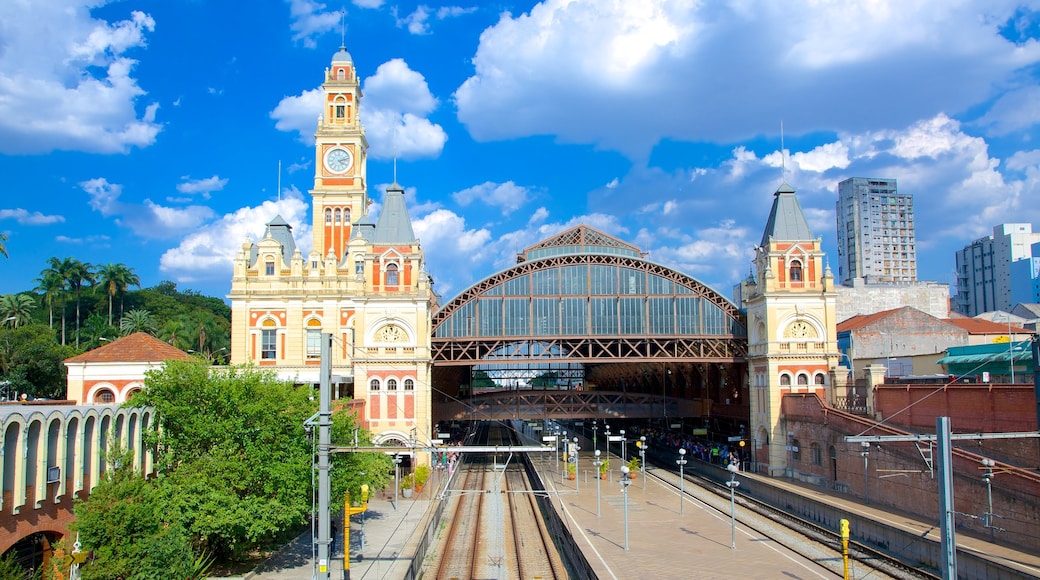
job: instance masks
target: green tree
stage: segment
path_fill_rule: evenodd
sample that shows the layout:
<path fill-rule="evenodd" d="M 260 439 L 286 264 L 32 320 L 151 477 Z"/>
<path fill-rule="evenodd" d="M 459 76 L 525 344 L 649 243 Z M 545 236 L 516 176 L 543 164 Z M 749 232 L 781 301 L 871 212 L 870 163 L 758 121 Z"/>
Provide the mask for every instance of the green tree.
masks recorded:
<path fill-rule="evenodd" d="M 92 313 L 83 324 L 82 332 L 83 338 L 83 346 L 85 350 L 89 350 L 99 347 L 107 340 L 113 340 L 121 334 L 119 329 L 107 323 L 105 317 L 96 313 Z"/>
<path fill-rule="evenodd" d="M 394 465 L 390 456 L 384 453 L 337 453 L 332 456 L 332 469 L 336 476 L 332 478 L 332 503 L 335 510 L 341 506 L 345 491 L 349 491 L 352 499 L 356 502 L 360 497 L 360 488 L 362 484 L 368 484 L 372 493 L 387 486 L 390 481 Z M 374 445 L 369 431 L 360 428 L 360 424 L 355 414 L 344 410 L 334 412 L 331 440 L 334 445 L 351 446 L 370 446 Z M 317 438 L 317 433 L 312 430 L 312 436 Z"/>
<path fill-rule="evenodd" d="M 78 353 L 77 349 L 58 343 L 54 331 L 43 324 L 29 324 L 12 329 L 0 328 L 0 377 L 10 382 L 11 391 L 25 392 L 34 397 L 64 398 L 66 391 L 66 370 L 64 360 Z"/>
<path fill-rule="evenodd" d="M 61 344 L 67 344 L 66 335 L 67 324 L 66 323 L 66 291 L 68 290 L 67 281 L 65 274 L 66 266 L 66 262 L 70 259 L 62 260 L 56 257 L 52 257 L 48 259 L 48 268 L 41 272 L 41 277 L 37 280 L 41 287 L 46 284 L 48 288 L 49 293 L 53 287 L 53 297 L 58 297 L 60 302 L 61 322 Z"/>
<path fill-rule="evenodd" d="M 3 242 L 6 242 L 8 239 L 6 235 L 0 232 L 0 252 L 5 258 L 8 257 L 7 249 Z"/>
<path fill-rule="evenodd" d="M 76 519 L 71 526 L 80 536 L 83 548 L 94 552 L 93 560 L 81 568 L 83 580 L 108 580 L 116 578 L 193 578 L 194 564 L 196 557 L 193 553 L 189 535 L 184 528 L 178 513 L 169 509 L 164 500 L 163 488 L 167 483 L 157 480 L 147 480 L 129 466 L 133 463 L 125 460 L 120 467 L 106 471 L 103 480 L 93 489 L 87 501 L 77 501 L 75 508 Z"/>
<path fill-rule="evenodd" d="M 35 290 L 43 294 L 44 300 L 48 304 L 49 315 L 49 326 L 53 329 L 54 315 L 54 301 L 61 298 L 64 287 L 64 279 L 60 273 L 52 263 L 51 267 L 45 269 L 41 272 L 40 277 L 35 280 L 37 284 Z M 51 258 L 51 260 L 56 260 L 56 258 Z"/>
<path fill-rule="evenodd" d="M 310 510 L 311 484 L 311 449 L 303 424 L 315 411 L 315 403 L 309 400 L 310 392 L 277 380 L 272 373 L 252 367 L 231 367 L 213 372 L 205 361 L 169 361 L 161 370 L 148 372 L 145 390 L 133 398 L 132 405 L 152 406 L 159 419 L 147 439 L 155 445 L 164 501 L 170 510 L 182 514 L 184 525 L 195 543 L 222 559 L 235 559 L 254 547 L 282 538 L 305 522 Z"/>
<path fill-rule="evenodd" d="M 128 312 L 120 321 L 120 332 L 125 336 L 138 332 L 144 332 L 155 335 L 156 327 L 156 323 L 153 316 L 148 310 L 140 309 L 135 309 Z"/>
<path fill-rule="evenodd" d="M 81 298 L 83 286 L 93 284 L 95 279 L 95 275 L 91 264 L 80 261 L 74 258 L 66 258 L 62 263 L 63 274 L 68 288 L 76 295 L 76 346 L 79 347 L 80 339 L 79 335 L 81 318 L 80 313 Z"/>
<path fill-rule="evenodd" d="M 123 314 L 122 297 L 130 286 L 140 287 L 140 277 L 134 273 L 133 268 L 128 267 L 124 264 L 115 264 L 109 263 L 98 267 L 96 274 L 99 286 L 103 288 L 108 297 L 108 324 L 112 325 L 113 300 L 116 296 L 120 296 L 120 318 Z"/>
<path fill-rule="evenodd" d="M 31 295 L 23 293 L 21 294 L 9 294 L 0 296 L 0 320 L 2 320 L 4 325 L 16 327 L 30 323 L 32 320 L 32 314 L 37 304 Z"/>

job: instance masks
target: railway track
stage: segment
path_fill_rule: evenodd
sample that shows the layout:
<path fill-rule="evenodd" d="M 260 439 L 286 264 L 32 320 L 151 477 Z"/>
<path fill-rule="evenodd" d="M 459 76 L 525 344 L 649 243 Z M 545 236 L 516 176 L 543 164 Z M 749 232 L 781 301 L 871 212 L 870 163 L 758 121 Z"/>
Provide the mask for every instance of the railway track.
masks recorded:
<path fill-rule="evenodd" d="M 803 537 L 805 541 L 787 538 L 772 538 L 792 551 L 801 552 L 811 541 L 826 546 L 841 552 L 841 538 L 838 532 L 768 505 L 754 498 L 737 492 L 735 498 L 740 507 L 756 514 L 760 518 L 741 518 L 740 523 L 768 536 L 774 535 L 761 520 L 774 523 Z M 909 566 L 897 559 L 854 540 L 849 540 L 849 559 L 858 568 L 866 568 L 900 580 L 938 579 L 942 577 L 927 571 Z M 686 473 L 683 487 L 684 493 L 707 507 L 729 516 L 729 488 L 706 478 Z M 669 487 L 679 490 L 678 481 L 655 472 L 671 473 L 676 479 L 679 475 L 663 468 L 652 468 L 647 471 L 648 476 Z M 698 489 L 708 492 L 713 496 L 717 496 L 718 502 L 702 497 L 697 493 Z"/>
<path fill-rule="evenodd" d="M 436 579 L 443 580 L 490 578 L 524 578 L 566 579 L 568 574 L 545 525 L 522 463 L 528 461 L 526 455 L 508 458 L 468 453 L 460 462 L 450 494 L 455 497 L 445 516 L 447 526 L 435 561 Z M 512 432 L 505 427 L 490 425 L 477 434 L 476 443 L 482 445 L 502 445 L 516 442 Z"/>

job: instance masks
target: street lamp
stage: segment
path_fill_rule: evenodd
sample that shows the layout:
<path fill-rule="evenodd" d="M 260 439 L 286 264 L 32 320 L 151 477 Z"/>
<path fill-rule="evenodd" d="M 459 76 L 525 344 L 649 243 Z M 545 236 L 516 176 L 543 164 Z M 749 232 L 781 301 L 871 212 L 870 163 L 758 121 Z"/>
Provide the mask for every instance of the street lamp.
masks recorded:
<path fill-rule="evenodd" d="M 992 492 L 992 479 L 995 474 L 993 469 L 996 463 L 991 459 L 983 458 L 982 463 L 984 469 L 983 478 L 987 486 L 988 506 L 988 511 L 983 515 L 984 527 L 989 529 L 991 538 L 993 538 L 995 530 L 1002 529 L 993 525 L 993 519 L 996 515 L 993 513 Z"/>
<path fill-rule="evenodd" d="M 606 437 L 605 442 L 605 449 L 608 459 L 610 454 L 610 441 L 611 431 L 609 425 L 604 424 L 605 436 Z"/>
<path fill-rule="evenodd" d="M 595 448 L 594 453 L 595 458 L 592 463 L 595 468 L 595 475 L 597 483 L 597 517 L 601 517 L 601 496 L 600 467 L 604 462 L 600 459 L 601 451 Z"/>
<path fill-rule="evenodd" d="M 869 443 L 864 441 L 860 443 L 862 447 L 861 456 L 863 457 L 864 467 L 865 491 L 865 503 L 869 506 L 869 474 L 868 470 L 869 448 Z"/>
<path fill-rule="evenodd" d="M 628 458 L 627 457 L 627 441 L 625 437 L 625 430 L 623 429 L 619 431 L 619 434 L 622 438 L 621 442 L 622 444 L 622 463 L 627 463 Z"/>
<path fill-rule="evenodd" d="M 680 473 L 680 514 L 683 514 L 684 502 L 684 467 L 687 462 L 685 458 L 686 450 L 685 448 L 679 448 L 679 458 L 675 462 L 679 465 Z"/>
<path fill-rule="evenodd" d="M 642 472 L 643 488 L 645 491 L 646 483 L 646 466 L 645 462 L 647 445 L 645 436 L 641 436 L 638 443 L 639 448 L 640 462 L 640 468 Z"/>
<path fill-rule="evenodd" d="M 574 446 L 573 460 L 575 468 L 575 480 L 576 492 L 580 491 L 580 480 L 579 459 L 579 455 L 580 447 L 578 444 L 579 438 L 574 436 L 573 440 Z"/>
<path fill-rule="evenodd" d="M 402 459 L 397 453 L 393 457 L 393 462 L 395 466 L 395 483 L 394 506 L 395 512 L 398 508 L 399 497 L 400 491 L 399 467 Z"/>
<path fill-rule="evenodd" d="M 624 519 L 625 541 L 625 550 L 629 551 L 629 536 L 628 531 L 629 527 L 628 518 L 628 499 L 627 490 L 631 483 L 629 476 L 630 471 L 626 464 L 621 467 L 622 477 L 621 482 L 623 497 L 624 495 Z"/>
<path fill-rule="evenodd" d="M 730 490 L 731 502 L 731 549 L 735 549 L 735 488 L 740 486 L 740 482 L 735 480 L 739 467 L 735 464 L 732 463 L 727 466 L 727 470 L 731 471 L 731 479 L 725 483 Z"/>
<path fill-rule="evenodd" d="M 566 481 L 566 475 L 567 467 L 566 465 L 569 460 L 566 452 L 566 448 L 564 446 L 563 450 L 564 458 L 564 463 L 561 469 L 561 485 Z M 567 437 L 567 431 L 563 429 L 562 434 L 562 438 L 559 444 L 565 446 L 568 440 Z"/>
<path fill-rule="evenodd" d="M 593 441 L 594 445 L 593 448 L 596 449 L 597 447 L 597 433 L 598 427 L 597 422 L 598 421 L 594 420 L 592 421 Z"/>

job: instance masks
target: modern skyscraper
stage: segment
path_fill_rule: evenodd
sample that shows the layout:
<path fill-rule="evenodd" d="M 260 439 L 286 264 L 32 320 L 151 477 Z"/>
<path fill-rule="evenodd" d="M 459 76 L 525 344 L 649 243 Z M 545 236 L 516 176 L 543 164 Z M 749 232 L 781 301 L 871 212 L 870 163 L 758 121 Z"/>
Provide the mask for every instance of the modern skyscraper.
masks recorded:
<path fill-rule="evenodd" d="M 836 203 L 837 243 L 840 284 L 847 285 L 855 278 L 861 278 L 867 283 L 895 284 L 916 282 L 917 276 L 913 204 L 912 195 L 898 193 L 896 179 L 868 178 L 849 178 L 839 183 L 838 190 L 839 197 Z"/>
<path fill-rule="evenodd" d="M 1040 242 L 1040 233 L 1033 233 L 1031 224 L 1025 223 L 1000 224 L 993 228 L 993 235 L 977 239 L 956 253 L 957 289 L 954 308 L 957 312 L 970 316 L 997 310 L 1009 311 L 1014 307 L 1012 288 L 1012 262 L 1032 258 L 1031 245 Z"/>

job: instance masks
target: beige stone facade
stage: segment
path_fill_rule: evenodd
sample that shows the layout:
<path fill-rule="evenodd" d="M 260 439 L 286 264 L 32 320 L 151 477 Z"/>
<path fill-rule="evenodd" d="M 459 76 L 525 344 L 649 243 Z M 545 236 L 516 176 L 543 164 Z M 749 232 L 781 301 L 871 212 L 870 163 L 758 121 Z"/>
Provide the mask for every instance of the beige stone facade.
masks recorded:
<path fill-rule="evenodd" d="M 760 470 L 771 475 L 783 475 L 787 467 L 791 444 L 785 424 L 781 419 L 781 400 L 786 393 L 816 393 L 829 402 L 839 374 L 837 370 L 840 357 L 836 337 L 837 311 L 833 276 L 823 262 L 822 239 L 812 236 L 791 186 L 784 184 L 776 192 L 773 207 L 760 245 L 756 247 L 754 277 L 745 283 L 748 327 L 748 360 L 751 433 L 756 463 Z"/>
<path fill-rule="evenodd" d="M 431 428 L 431 388 L 430 319 L 436 300 L 430 279 L 424 269 L 424 253 L 412 230 L 404 202 L 403 189 L 395 184 L 387 188 L 377 224 L 368 219 L 367 141 L 357 113 L 361 92 L 352 58 L 343 48 L 334 55 L 322 86 L 325 105 L 316 131 L 314 187 L 311 191 L 313 208 L 313 250 L 305 257 L 296 246 L 291 226 L 279 217 L 272 219 L 262 240 L 244 243 L 235 260 L 231 291 L 232 321 L 231 363 L 250 363 L 272 368 L 281 377 L 303 385 L 319 384 L 321 333 L 333 335 L 332 369 L 335 399 L 358 399 L 362 423 L 374 433 L 377 442 L 426 443 L 435 436 Z"/>

